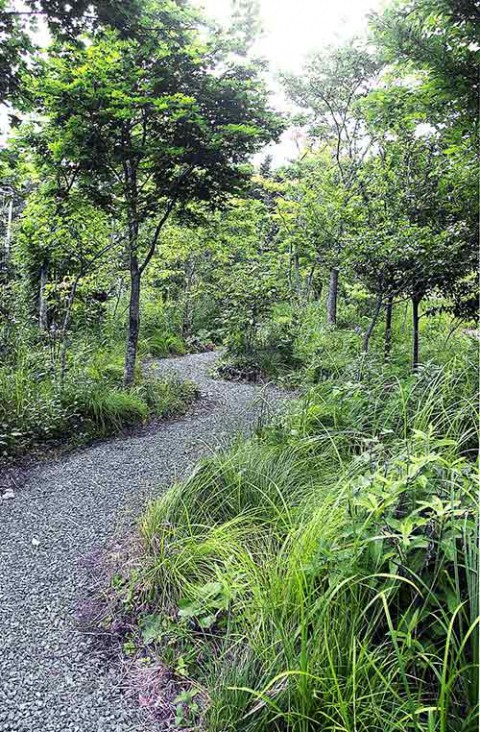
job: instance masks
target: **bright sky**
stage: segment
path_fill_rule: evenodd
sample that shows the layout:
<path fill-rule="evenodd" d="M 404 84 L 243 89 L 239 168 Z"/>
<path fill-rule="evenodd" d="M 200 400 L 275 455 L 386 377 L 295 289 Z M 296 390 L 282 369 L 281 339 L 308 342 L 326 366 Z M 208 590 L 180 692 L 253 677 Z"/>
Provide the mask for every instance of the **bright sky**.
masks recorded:
<path fill-rule="evenodd" d="M 338 43 L 355 35 L 361 35 L 367 28 L 369 14 L 379 10 L 387 4 L 387 0 L 259 0 L 264 35 L 255 47 L 256 51 L 269 61 L 273 77 L 281 71 L 300 72 L 305 58 L 310 53 Z M 292 131 L 283 134 L 281 143 L 269 150 L 278 164 L 296 156 L 297 148 Z M 231 11 L 232 0 L 194 0 L 196 4 L 204 8 L 209 16 L 222 20 L 227 20 Z M 275 106 L 282 108 L 287 107 L 281 95 L 275 94 L 274 99 Z"/>
<path fill-rule="evenodd" d="M 385 0 L 259 0 L 264 30 L 264 36 L 258 47 L 260 51 L 271 63 L 275 70 L 299 71 L 305 55 L 327 45 L 335 43 L 365 30 L 367 26 L 367 16 L 370 12 L 378 10 L 386 4 Z M 232 5 L 232 0 L 195 0 L 196 4 L 202 6 L 210 16 L 220 19 L 227 19 Z"/>

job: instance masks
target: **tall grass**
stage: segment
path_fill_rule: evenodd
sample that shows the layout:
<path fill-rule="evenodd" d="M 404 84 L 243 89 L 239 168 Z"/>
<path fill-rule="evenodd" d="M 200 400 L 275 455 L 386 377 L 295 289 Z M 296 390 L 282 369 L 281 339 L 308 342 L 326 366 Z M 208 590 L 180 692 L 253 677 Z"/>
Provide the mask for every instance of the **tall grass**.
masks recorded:
<path fill-rule="evenodd" d="M 201 464 L 193 476 L 150 505 L 140 524 L 141 552 L 116 584 L 123 610 L 138 627 L 132 641 L 143 658 L 160 661 L 200 704 L 192 705 L 189 727 L 213 732 L 279 730 L 338 732 L 468 732 L 478 725 L 478 517 L 476 501 L 477 476 L 472 458 L 477 436 L 475 367 L 462 356 L 447 366 L 426 367 L 419 375 L 399 377 L 394 367 L 381 372 L 367 368 L 361 384 L 339 376 L 315 387 L 278 423 L 263 429 L 259 436 Z"/>
<path fill-rule="evenodd" d="M 94 437 L 116 434 L 127 427 L 142 423 L 152 417 L 167 417 L 183 413 L 195 397 L 196 388 L 193 384 L 172 379 L 159 379 L 137 370 L 136 384 L 127 391 L 122 388 L 123 366 L 123 355 L 120 347 L 95 349 L 88 343 L 70 355 L 66 376 L 62 381 L 52 366 L 48 353 L 41 349 L 18 348 L 15 359 L 10 364 L 0 367 L 0 464 L 34 449 L 44 449 L 47 444 L 72 441 L 82 443 Z"/>

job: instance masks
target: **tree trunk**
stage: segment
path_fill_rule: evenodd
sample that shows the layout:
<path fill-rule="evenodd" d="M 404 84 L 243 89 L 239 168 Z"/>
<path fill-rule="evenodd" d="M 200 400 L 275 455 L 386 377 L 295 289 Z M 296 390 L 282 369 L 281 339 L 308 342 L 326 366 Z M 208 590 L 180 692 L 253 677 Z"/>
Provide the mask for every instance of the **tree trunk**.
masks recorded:
<path fill-rule="evenodd" d="M 295 292 L 298 302 L 301 298 L 301 287 L 300 268 L 300 264 L 299 255 L 297 249 L 295 248 L 293 260 L 294 266 L 294 274 Z"/>
<path fill-rule="evenodd" d="M 307 303 L 310 302 L 312 295 L 312 290 L 313 280 L 316 268 L 316 263 L 314 263 L 311 268 L 308 275 L 306 283 L 305 300 Z"/>
<path fill-rule="evenodd" d="M 387 301 L 385 319 L 385 329 L 384 352 L 384 360 L 387 361 L 389 360 L 391 352 L 392 332 L 393 301 L 393 297 L 389 297 Z"/>
<path fill-rule="evenodd" d="M 117 312 L 123 292 L 124 280 L 122 276 L 118 277 L 117 294 L 114 308 L 113 313 L 113 318 L 115 318 L 117 313 Z"/>
<path fill-rule="evenodd" d="M 13 196 L 12 196 L 9 203 L 7 213 L 7 220 L 5 240 L 5 252 L 4 263 L 7 268 L 10 258 L 10 252 L 12 237 L 13 210 Z"/>
<path fill-rule="evenodd" d="M 39 326 L 41 330 L 46 331 L 48 327 L 47 307 L 47 303 L 45 295 L 45 290 L 48 280 L 48 272 L 47 265 L 43 262 L 40 272 L 39 297 Z"/>
<path fill-rule="evenodd" d="M 67 336 L 71 318 L 73 305 L 80 280 L 83 274 L 81 271 L 75 279 L 68 297 L 64 319 L 61 331 L 61 359 L 60 380 L 62 385 L 63 385 L 66 369 L 67 343 Z"/>
<path fill-rule="evenodd" d="M 182 334 L 185 339 L 191 337 L 193 328 L 192 325 L 191 291 L 195 273 L 195 267 L 192 261 L 187 261 L 185 281 L 184 300 L 182 323 Z"/>
<path fill-rule="evenodd" d="M 383 293 L 380 293 L 378 296 L 373 316 L 369 325 L 365 333 L 363 345 L 363 349 L 364 355 L 368 353 L 370 339 L 373 332 L 382 308 L 383 300 Z"/>
<path fill-rule="evenodd" d="M 293 280 L 292 276 L 293 262 L 293 250 L 291 242 L 289 245 L 289 249 L 288 272 L 288 280 L 289 290 L 291 294 L 293 291 Z"/>
<path fill-rule="evenodd" d="M 338 289 L 339 270 L 335 268 L 330 269 L 329 288 L 327 298 L 327 323 L 330 325 L 335 326 L 337 322 L 337 311 Z"/>
<path fill-rule="evenodd" d="M 418 370 L 419 362 L 419 305 L 422 298 L 414 297 L 412 300 L 412 313 L 413 335 L 412 364 L 412 369 L 414 373 Z"/>
<path fill-rule="evenodd" d="M 124 376 L 124 386 L 130 386 L 134 380 L 138 343 L 140 320 L 140 295 L 141 275 L 136 254 L 132 254 L 130 258 L 130 288 L 129 315 L 125 363 Z"/>

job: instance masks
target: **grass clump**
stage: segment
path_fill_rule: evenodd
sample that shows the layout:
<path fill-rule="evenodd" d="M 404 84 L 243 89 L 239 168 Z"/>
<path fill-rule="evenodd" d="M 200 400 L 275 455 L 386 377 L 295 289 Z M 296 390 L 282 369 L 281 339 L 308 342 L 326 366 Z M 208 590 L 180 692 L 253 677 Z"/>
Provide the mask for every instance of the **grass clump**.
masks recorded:
<path fill-rule="evenodd" d="M 110 352 L 106 349 L 89 356 L 83 352 L 70 364 L 64 379 L 60 380 L 57 373 L 51 368 L 48 355 L 37 351 L 19 354 L 15 363 L 0 367 L 0 462 L 6 462 L 31 450 L 43 450 L 48 446 L 61 444 L 69 440 L 73 444 L 81 444 L 93 438 L 112 435 L 156 417 L 165 418 L 184 413 L 196 396 L 196 387 L 191 383 L 173 379 L 158 379 L 152 374 L 142 374 L 139 368 L 134 386 L 126 391 L 122 386 L 123 370 L 116 351 Z"/>
<path fill-rule="evenodd" d="M 160 331 L 156 331 L 142 342 L 142 348 L 149 356 L 161 358 L 173 355 L 185 355 L 187 349 L 183 340 L 181 337 L 175 334 L 166 334 Z"/>
<path fill-rule="evenodd" d="M 90 430 L 99 434 L 109 434 L 121 431 L 126 426 L 144 422 L 149 418 L 148 406 L 138 393 L 107 388 L 96 385 L 92 389 L 84 388 L 74 394 L 64 394 L 66 403 L 72 402 L 75 407 L 76 414 L 81 422 Z"/>
<path fill-rule="evenodd" d="M 394 366 L 376 374 L 373 365 L 359 384 L 337 375 L 313 388 L 279 423 L 263 429 L 258 436 L 202 463 L 192 477 L 151 504 L 140 523 L 140 554 L 115 579 L 119 607 L 136 629 L 128 641 L 132 650 L 151 662 L 160 661 L 190 700 L 188 725 L 213 732 L 279 730 L 337 732 L 468 732 L 478 725 L 478 517 L 476 496 L 477 474 L 472 458 L 476 435 L 474 364 L 458 361 L 399 378 Z"/>
<path fill-rule="evenodd" d="M 138 387 L 138 395 L 143 400 L 147 407 L 150 416 L 165 418 L 183 414 L 198 395 L 198 388 L 195 383 L 175 378 L 159 378 L 152 375 L 144 378 Z"/>

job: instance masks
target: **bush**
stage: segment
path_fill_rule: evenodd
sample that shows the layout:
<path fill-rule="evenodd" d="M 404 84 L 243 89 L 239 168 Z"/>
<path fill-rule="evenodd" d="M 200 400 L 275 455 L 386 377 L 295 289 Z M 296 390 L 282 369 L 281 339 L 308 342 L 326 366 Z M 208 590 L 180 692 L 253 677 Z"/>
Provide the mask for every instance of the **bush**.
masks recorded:
<path fill-rule="evenodd" d="M 266 377 L 279 377 L 301 367 L 302 363 L 295 353 L 295 341 L 299 327 L 297 310 L 285 304 L 273 308 L 270 319 L 261 321 L 253 325 L 239 323 L 239 327 L 230 332 L 225 339 L 225 344 L 227 348 L 226 361 L 229 366 L 240 371 L 258 371 Z"/>
<path fill-rule="evenodd" d="M 142 305 L 142 316 L 139 347 L 143 354 L 161 358 L 171 355 L 182 355 L 186 353 L 186 349 L 182 334 L 182 326 L 181 309 L 172 304 L 166 304 L 148 293 L 144 293 Z"/>
<path fill-rule="evenodd" d="M 166 418 L 184 413 L 188 407 L 198 395 L 198 388 L 193 382 L 187 381 L 183 381 L 173 378 L 159 379 L 151 375 L 144 378 L 138 389 L 139 393 L 146 404 L 150 414 L 159 417 Z"/>
<path fill-rule="evenodd" d="M 9 367 L 0 368 L 0 443 L 2 459 L 6 459 L 12 454 L 26 450 L 34 442 L 44 442 L 56 438 L 66 429 L 74 413 L 72 406 L 63 404 L 58 389 L 53 381 L 50 373 L 43 366 L 40 359 L 35 359 L 22 353 L 17 362 Z"/>
<path fill-rule="evenodd" d="M 166 333 L 156 331 L 142 341 L 142 350 L 149 355 L 158 358 L 163 358 L 172 355 L 184 355 L 186 352 L 186 347 L 182 338 L 176 334 Z"/>

